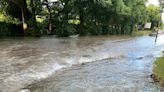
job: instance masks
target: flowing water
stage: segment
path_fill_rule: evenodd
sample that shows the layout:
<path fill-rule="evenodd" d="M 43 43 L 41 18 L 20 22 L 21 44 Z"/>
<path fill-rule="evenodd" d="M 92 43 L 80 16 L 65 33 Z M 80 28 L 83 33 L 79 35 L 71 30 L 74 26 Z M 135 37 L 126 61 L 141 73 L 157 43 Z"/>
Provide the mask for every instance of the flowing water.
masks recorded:
<path fill-rule="evenodd" d="M 58 92 L 164 92 L 163 88 L 158 85 L 154 83 L 150 76 L 152 73 L 153 62 L 156 57 L 160 56 L 162 50 L 164 50 L 164 36 L 160 35 L 156 44 L 154 42 L 156 38 L 147 36 L 133 38 L 124 36 L 105 36 L 89 37 L 67 38 L 56 38 L 52 37 L 34 38 L 20 38 L 0 39 L 0 92 Z"/>

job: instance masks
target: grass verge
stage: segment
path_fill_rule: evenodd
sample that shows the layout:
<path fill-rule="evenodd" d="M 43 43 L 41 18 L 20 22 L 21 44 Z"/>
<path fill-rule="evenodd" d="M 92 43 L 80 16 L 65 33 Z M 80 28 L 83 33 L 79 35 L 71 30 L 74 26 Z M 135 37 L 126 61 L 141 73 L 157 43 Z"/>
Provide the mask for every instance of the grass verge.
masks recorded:
<path fill-rule="evenodd" d="M 153 32 L 150 30 L 142 30 L 138 31 L 134 31 L 132 32 L 132 36 L 142 36 L 151 34 Z"/>
<path fill-rule="evenodd" d="M 154 75 L 154 79 L 157 83 L 158 81 L 163 87 L 164 85 L 164 56 L 162 57 L 157 59 L 155 62 L 153 71 Z"/>

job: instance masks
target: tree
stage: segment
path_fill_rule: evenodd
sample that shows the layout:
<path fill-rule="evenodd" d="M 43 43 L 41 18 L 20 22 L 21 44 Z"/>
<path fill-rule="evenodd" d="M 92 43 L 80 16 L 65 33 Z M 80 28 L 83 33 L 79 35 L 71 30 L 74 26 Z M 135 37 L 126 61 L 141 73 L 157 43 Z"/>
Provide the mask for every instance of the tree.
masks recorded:
<path fill-rule="evenodd" d="M 153 22 L 155 24 L 157 23 L 154 21 L 159 21 L 159 13 L 157 8 L 154 8 L 153 12 L 152 12 L 150 7 L 146 8 L 145 4 L 147 0 L 58 0 L 54 2 L 50 2 L 49 0 L 9 0 L 11 1 L 7 3 L 7 7 L 5 10 L 5 5 L 3 11 L 7 12 L 7 14 L 15 18 L 22 20 L 23 22 L 28 24 L 30 30 L 34 30 L 37 32 L 39 32 L 38 28 L 38 24 L 36 20 L 36 16 L 40 15 L 42 16 L 46 16 L 43 21 L 42 26 L 47 24 L 48 25 L 47 29 L 48 29 L 50 34 L 56 34 L 62 36 L 67 36 L 75 34 L 85 35 L 92 34 L 90 35 L 112 34 L 130 34 L 138 23 L 142 23 L 143 24 L 149 21 Z"/>
<path fill-rule="evenodd" d="M 21 18 L 24 32 L 27 28 L 27 21 L 30 15 L 29 16 L 29 11 L 27 7 L 27 3 L 26 0 L 11 0 L 8 2 L 12 5 L 12 3 L 16 5 L 20 8 L 21 12 Z M 10 6 L 9 5 L 9 7 L 10 7 Z M 12 7 L 12 8 L 13 8 L 14 7 Z"/>
<path fill-rule="evenodd" d="M 160 25 L 161 19 L 161 15 L 160 8 L 153 5 L 149 5 L 147 8 L 148 21 L 147 19 L 147 21 L 152 23 L 152 28 L 157 27 Z"/>

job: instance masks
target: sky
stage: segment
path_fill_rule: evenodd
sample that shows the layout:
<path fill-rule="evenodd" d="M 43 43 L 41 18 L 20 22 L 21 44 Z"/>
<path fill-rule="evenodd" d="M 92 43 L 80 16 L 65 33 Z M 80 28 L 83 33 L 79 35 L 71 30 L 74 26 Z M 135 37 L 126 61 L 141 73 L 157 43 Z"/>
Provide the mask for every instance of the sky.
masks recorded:
<path fill-rule="evenodd" d="M 148 0 L 148 1 L 147 5 L 152 4 L 158 6 L 159 4 L 158 0 Z"/>
<path fill-rule="evenodd" d="M 47 1 L 54 2 L 59 0 L 49 0 Z"/>

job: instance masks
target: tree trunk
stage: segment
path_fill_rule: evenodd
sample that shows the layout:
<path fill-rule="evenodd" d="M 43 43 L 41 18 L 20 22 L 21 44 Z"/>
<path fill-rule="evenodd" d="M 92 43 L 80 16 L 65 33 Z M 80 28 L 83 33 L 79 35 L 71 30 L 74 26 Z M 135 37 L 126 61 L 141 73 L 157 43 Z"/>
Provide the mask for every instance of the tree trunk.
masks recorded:
<path fill-rule="evenodd" d="M 83 9 L 81 9 L 80 12 L 80 16 L 79 21 L 80 19 L 79 29 L 79 33 L 82 35 L 84 35 L 84 18 Z"/>
<path fill-rule="evenodd" d="M 52 25 L 51 20 L 52 22 L 52 15 L 50 10 L 49 14 L 50 12 L 49 17 L 49 31 L 51 35 L 52 29 Z"/>
<path fill-rule="evenodd" d="M 25 19 L 25 17 L 23 9 L 21 9 L 22 15 L 22 25 L 24 33 L 25 33 L 26 28 L 27 30 L 27 25 Z"/>
<path fill-rule="evenodd" d="M 12 0 L 12 2 L 16 4 L 20 7 L 22 14 L 22 26 L 25 33 L 26 28 L 27 30 L 27 25 L 26 21 L 27 21 L 28 12 L 26 0 Z"/>
<path fill-rule="evenodd" d="M 52 25 L 51 20 L 52 22 L 52 18 L 51 7 L 47 4 L 49 3 L 48 0 L 45 0 L 46 4 L 47 2 L 46 7 L 48 11 L 49 15 L 48 30 L 47 33 L 50 34 L 51 34 L 52 30 Z"/>

